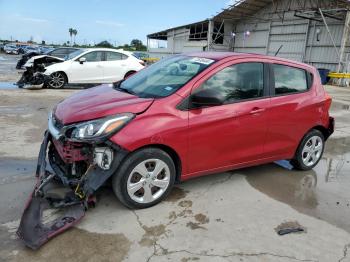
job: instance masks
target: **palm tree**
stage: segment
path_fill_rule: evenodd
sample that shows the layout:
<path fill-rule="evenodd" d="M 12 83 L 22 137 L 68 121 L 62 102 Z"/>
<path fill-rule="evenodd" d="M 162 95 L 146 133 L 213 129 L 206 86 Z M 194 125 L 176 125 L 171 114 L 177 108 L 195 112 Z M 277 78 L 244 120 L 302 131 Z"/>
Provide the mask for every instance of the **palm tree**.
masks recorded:
<path fill-rule="evenodd" d="M 72 38 L 74 29 L 73 28 L 69 28 L 69 32 L 71 40 L 70 42 L 71 42 L 72 45 Z"/>
<path fill-rule="evenodd" d="M 73 32 L 72 32 L 74 36 L 74 46 L 76 43 L 75 42 L 76 36 L 78 32 L 77 29 L 73 29 Z"/>

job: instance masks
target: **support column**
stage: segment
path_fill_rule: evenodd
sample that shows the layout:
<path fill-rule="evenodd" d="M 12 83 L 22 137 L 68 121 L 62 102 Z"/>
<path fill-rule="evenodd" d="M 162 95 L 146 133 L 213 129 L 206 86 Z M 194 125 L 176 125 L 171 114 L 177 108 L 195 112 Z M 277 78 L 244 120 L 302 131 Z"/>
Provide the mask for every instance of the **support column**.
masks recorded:
<path fill-rule="evenodd" d="M 337 72 L 339 73 L 345 70 L 346 70 L 347 66 L 345 64 L 345 52 L 346 46 L 349 40 L 350 30 L 350 11 L 347 11 L 346 19 L 345 21 L 342 39 L 340 51 L 339 63 L 338 65 Z"/>
<path fill-rule="evenodd" d="M 175 29 L 173 29 L 173 35 L 172 33 L 173 38 L 172 49 L 172 54 L 176 53 L 175 52 Z"/>
<path fill-rule="evenodd" d="M 207 41 L 207 51 L 210 51 L 210 47 L 212 42 L 212 21 L 211 18 L 208 22 L 208 26 Z"/>
<path fill-rule="evenodd" d="M 302 61 L 300 62 L 305 62 L 306 60 L 306 56 L 308 40 L 309 36 L 310 26 L 310 20 L 308 20 L 306 33 L 305 35 L 305 39 L 303 49 L 303 54 Z"/>
<path fill-rule="evenodd" d="M 339 60 L 340 58 L 340 54 L 335 42 L 334 38 L 329 28 L 326 20 L 323 13 L 321 8 L 319 8 L 319 13 L 320 13 L 326 28 L 328 33 L 330 37 L 336 52 L 336 53 L 338 57 Z"/>
<path fill-rule="evenodd" d="M 272 21 L 269 22 L 269 27 L 267 37 L 266 47 L 265 54 L 268 55 L 270 44 L 270 37 L 272 25 Z"/>
<path fill-rule="evenodd" d="M 149 52 L 149 38 L 147 36 L 147 52 Z"/>

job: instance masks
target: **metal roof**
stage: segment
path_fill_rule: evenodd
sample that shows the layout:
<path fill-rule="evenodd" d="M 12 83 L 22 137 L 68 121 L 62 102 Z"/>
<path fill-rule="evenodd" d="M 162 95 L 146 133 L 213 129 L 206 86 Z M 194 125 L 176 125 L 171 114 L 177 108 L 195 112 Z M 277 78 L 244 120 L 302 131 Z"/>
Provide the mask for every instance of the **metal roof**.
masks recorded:
<path fill-rule="evenodd" d="M 227 8 L 223 9 L 223 11 L 213 16 L 213 20 L 221 20 L 225 19 L 232 20 L 239 20 L 254 17 L 255 14 L 263 8 L 272 3 L 275 14 L 276 13 L 280 12 L 297 11 L 313 11 L 319 8 L 326 9 L 349 9 L 350 3 L 348 0 L 318 0 L 306 1 L 290 0 L 288 6 L 283 6 L 279 5 L 280 1 L 278 0 L 238 0 L 232 5 Z"/>
<path fill-rule="evenodd" d="M 231 5 L 212 17 L 202 21 L 189 24 L 166 29 L 162 31 L 155 33 L 150 34 L 146 37 L 153 39 L 167 40 L 167 35 L 168 31 L 170 31 L 206 22 L 210 20 L 219 20 L 217 21 L 227 20 L 238 21 L 244 19 L 251 18 L 255 18 L 255 14 L 263 8 L 269 5 L 269 4 L 273 4 L 276 13 L 280 12 L 297 11 L 314 11 L 319 8 L 328 9 L 350 9 L 350 1 L 346 0 L 314 0 L 310 1 L 296 0 L 295 1 L 291 0 L 289 2 L 289 6 L 278 6 L 279 0 L 238 0 L 232 5 Z"/>

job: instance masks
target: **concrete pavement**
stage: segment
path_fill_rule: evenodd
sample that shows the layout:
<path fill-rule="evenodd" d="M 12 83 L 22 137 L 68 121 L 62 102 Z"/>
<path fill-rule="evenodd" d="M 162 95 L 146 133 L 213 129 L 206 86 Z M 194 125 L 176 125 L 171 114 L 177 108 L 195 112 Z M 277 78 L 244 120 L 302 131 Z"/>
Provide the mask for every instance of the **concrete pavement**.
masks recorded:
<path fill-rule="evenodd" d="M 98 192 L 98 206 L 94 209 L 90 209 L 81 223 L 74 228 L 58 236 L 37 251 L 32 251 L 24 247 L 14 235 L 24 203 L 32 188 L 34 181 L 33 174 L 42 134 L 46 127 L 47 114 L 54 104 L 75 91 L 67 90 L 42 90 L 38 91 L 18 90 L 0 90 L 0 146 L 0 261 L 7 261 L 155 261 L 328 261 L 350 261 L 350 224 L 349 220 L 350 210 L 350 176 L 350 90 L 344 88 L 326 87 L 334 99 L 332 114 L 336 116 L 336 132 L 328 142 L 324 158 L 314 170 L 307 172 L 289 171 L 275 164 L 271 164 L 203 177 L 177 185 L 166 201 L 152 208 L 144 210 L 129 210 L 119 203 L 108 186 Z M 274 229 L 285 222 L 297 222 L 307 230 L 303 233 L 279 236 Z"/>

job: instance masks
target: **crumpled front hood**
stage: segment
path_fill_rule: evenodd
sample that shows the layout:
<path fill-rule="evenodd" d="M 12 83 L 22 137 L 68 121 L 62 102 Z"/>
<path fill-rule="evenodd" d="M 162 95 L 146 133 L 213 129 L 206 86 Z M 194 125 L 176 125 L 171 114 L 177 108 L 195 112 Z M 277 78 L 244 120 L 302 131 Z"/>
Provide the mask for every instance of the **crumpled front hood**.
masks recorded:
<path fill-rule="evenodd" d="M 55 116 L 61 123 L 65 125 L 78 122 L 86 121 L 120 113 L 132 113 L 137 114 L 143 112 L 148 109 L 155 99 L 149 98 L 142 98 L 126 93 L 115 90 L 112 84 L 106 84 L 78 92 L 58 104 L 55 110 Z"/>

